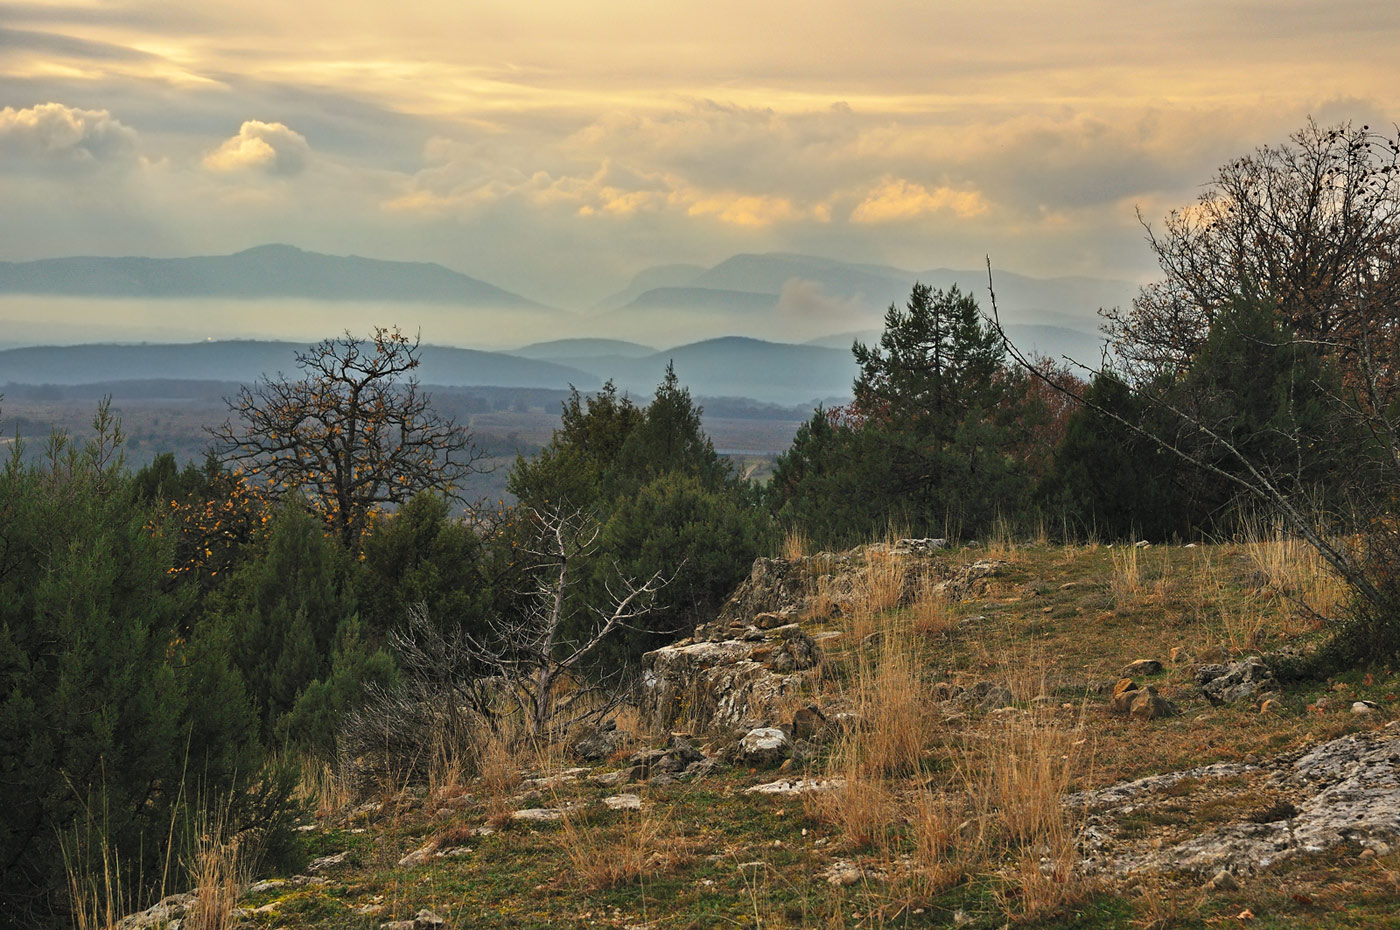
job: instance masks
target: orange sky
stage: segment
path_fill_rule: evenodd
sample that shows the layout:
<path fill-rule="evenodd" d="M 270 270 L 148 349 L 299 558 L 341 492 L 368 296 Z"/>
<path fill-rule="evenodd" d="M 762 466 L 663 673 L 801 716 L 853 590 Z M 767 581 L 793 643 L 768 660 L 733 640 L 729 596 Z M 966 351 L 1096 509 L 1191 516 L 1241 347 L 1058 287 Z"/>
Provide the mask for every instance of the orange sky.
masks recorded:
<path fill-rule="evenodd" d="M 549 303 L 583 306 L 652 263 L 717 261 L 737 251 L 795 251 L 909 267 L 974 266 L 989 252 L 1000 266 L 1030 273 L 1142 278 L 1153 270 L 1134 211 L 1152 220 L 1189 201 L 1223 160 L 1284 139 L 1311 116 L 1325 123 L 1351 119 L 1389 129 L 1396 119 L 1400 4 L 1376 2 L 826 2 L 402 2 L 207 0 L 198 4 L 0 2 L 0 224 L 0 260 L 75 254 L 197 254 L 279 240 L 322 251 L 437 261 Z"/>

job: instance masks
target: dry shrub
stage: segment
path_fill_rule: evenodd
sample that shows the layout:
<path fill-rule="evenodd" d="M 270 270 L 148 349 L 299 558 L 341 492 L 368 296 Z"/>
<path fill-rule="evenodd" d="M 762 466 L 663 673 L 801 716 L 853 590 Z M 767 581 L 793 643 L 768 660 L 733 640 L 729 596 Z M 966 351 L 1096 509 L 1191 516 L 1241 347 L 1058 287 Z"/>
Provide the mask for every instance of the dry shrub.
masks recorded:
<path fill-rule="evenodd" d="M 611 888 L 637 881 L 660 865 L 665 858 L 661 851 L 662 822 L 647 809 L 641 811 L 625 812 L 618 829 L 589 825 L 585 821 L 586 815 L 578 811 L 567 811 L 561 821 L 560 840 L 578 878 L 585 887 L 595 891 Z"/>

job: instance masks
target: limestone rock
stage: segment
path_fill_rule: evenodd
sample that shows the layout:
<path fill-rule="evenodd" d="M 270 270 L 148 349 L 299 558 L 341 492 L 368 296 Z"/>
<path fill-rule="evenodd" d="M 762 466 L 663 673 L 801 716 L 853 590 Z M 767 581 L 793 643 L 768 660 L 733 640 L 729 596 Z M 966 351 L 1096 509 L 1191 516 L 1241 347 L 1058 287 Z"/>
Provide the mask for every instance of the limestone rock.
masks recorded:
<path fill-rule="evenodd" d="M 630 735 L 617 729 L 615 720 L 606 720 L 593 731 L 574 741 L 570 748 L 573 755 L 581 761 L 596 762 L 603 761 L 626 746 L 630 739 Z"/>
<path fill-rule="evenodd" d="M 1213 877 L 1223 870 L 1235 876 L 1252 874 L 1292 857 L 1320 854 L 1340 844 L 1350 842 L 1383 855 L 1400 842 L 1400 733 L 1383 732 L 1348 735 L 1260 764 L 1221 763 L 1166 775 L 1152 776 L 1069 798 L 1071 806 L 1086 811 L 1082 845 L 1088 872 L 1173 871 Z M 1208 822 L 1155 848 L 1137 833 L 1124 834 L 1118 825 L 1126 818 L 1142 819 L 1158 803 L 1181 805 L 1181 785 L 1190 785 L 1192 797 L 1213 800 L 1217 809 L 1228 810 L 1232 794 L 1241 797 L 1238 815 L 1225 822 Z M 1275 800 L 1269 811 L 1259 812 L 1254 800 L 1262 791 Z"/>
<path fill-rule="evenodd" d="M 1271 669 L 1258 656 L 1251 656 L 1241 661 L 1227 664 L 1210 664 L 1198 666 L 1195 672 L 1195 679 L 1203 694 L 1214 704 L 1228 704 L 1246 700 L 1253 700 L 1280 691 L 1279 684 Z"/>
<path fill-rule="evenodd" d="M 791 752 L 793 747 L 792 741 L 782 729 L 771 727 L 753 729 L 742 738 L 738 746 L 739 759 L 742 764 L 758 768 L 766 768 L 778 766 Z"/>

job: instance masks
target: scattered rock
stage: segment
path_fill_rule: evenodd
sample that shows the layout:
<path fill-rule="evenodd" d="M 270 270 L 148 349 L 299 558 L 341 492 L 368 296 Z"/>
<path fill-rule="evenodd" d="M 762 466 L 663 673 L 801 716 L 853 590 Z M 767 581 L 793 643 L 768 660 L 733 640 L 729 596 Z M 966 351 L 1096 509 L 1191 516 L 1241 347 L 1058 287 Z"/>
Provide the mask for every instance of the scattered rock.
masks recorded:
<path fill-rule="evenodd" d="M 850 886 L 856 884 L 868 876 L 866 871 L 847 860 L 837 860 L 830 865 L 824 874 L 827 883 L 836 886 Z"/>
<path fill-rule="evenodd" d="M 1004 686 L 992 681 L 981 681 L 965 689 L 955 690 L 952 702 L 986 711 L 1014 705 L 1014 696 L 1010 690 Z"/>
<path fill-rule="evenodd" d="M 824 779 L 783 779 L 758 785 L 745 789 L 746 793 L 752 793 L 782 795 L 793 795 L 837 789 L 844 786 L 845 778 L 835 777 Z"/>
<path fill-rule="evenodd" d="M 1383 732 L 1344 736 L 1260 765 L 1224 763 L 1150 777 L 1071 797 L 1069 804 L 1087 811 L 1083 839 L 1086 868 L 1092 872 L 1177 871 L 1212 877 L 1223 869 L 1235 876 L 1250 874 L 1295 856 L 1319 854 L 1347 841 L 1381 854 L 1400 841 L 1400 734 Z M 1202 822 L 1200 832 L 1171 839 L 1157 848 L 1118 827 L 1124 818 L 1148 815 L 1158 802 L 1180 805 L 1181 784 L 1191 785 L 1191 798 L 1213 799 L 1219 809 L 1228 810 L 1230 796 L 1240 796 L 1238 816 L 1225 823 Z M 1250 802 L 1264 784 L 1275 800 L 1266 813 Z"/>
<path fill-rule="evenodd" d="M 410 920 L 391 921 L 382 925 L 382 930 L 431 930 L 435 928 L 442 927 L 448 924 L 446 920 L 429 909 L 422 909 Z"/>
<path fill-rule="evenodd" d="M 592 732 L 573 742 L 570 748 L 573 755 L 581 761 L 592 762 L 603 761 L 622 749 L 632 740 L 630 734 L 617 729 L 616 721 L 611 719 L 603 722 Z"/>
<path fill-rule="evenodd" d="M 1137 659 L 1124 668 L 1122 672 L 1123 677 L 1140 676 L 1148 676 L 1160 673 L 1163 669 L 1163 663 L 1155 659 Z"/>
<path fill-rule="evenodd" d="M 1379 707 L 1374 702 L 1366 701 L 1355 701 L 1350 708 L 1350 712 L 1355 715 L 1365 715 L 1373 713 Z"/>
<path fill-rule="evenodd" d="M 1271 669 L 1258 656 L 1251 656 L 1241 661 L 1227 664 L 1208 664 L 1197 667 L 1194 677 L 1203 694 L 1214 704 L 1232 704 L 1246 699 L 1252 700 L 1276 693 L 1280 690 L 1278 682 Z"/>
<path fill-rule="evenodd" d="M 640 796 L 633 794 L 622 794 L 602 799 L 604 805 L 612 810 L 623 810 L 640 811 L 643 805 Z"/>
<path fill-rule="evenodd" d="M 554 808 L 530 808 L 513 812 L 512 817 L 515 821 L 530 822 L 550 822 L 562 819 L 565 813 L 562 809 Z"/>
<path fill-rule="evenodd" d="M 337 854 L 320 857 L 310 862 L 307 867 L 307 872 L 311 874 L 316 874 L 322 871 L 343 863 L 349 855 L 349 850 Z"/>
<path fill-rule="evenodd" d="M 144 930 L 161 926 L 174 926 L 182 921 L 188 909 L 195 899 L 194 895 L 189 893 L 168 895 L 146 910 L 124 917 L 118 924 L 119 930 Z"/>
<path fill-rule="evenodd" d="M 1136 694 L 1131 704 L 1129 713 L 1132 718 L 1143 720 L 1152 720 L 1175 715 L 1179 712 L 1175 705 L 1170 701 L 1160 696 L 1154 686 L 1150 685 L 1134 693 Z"/>
<path fill-rule="evenodd" d="M 775 767 L 791 754 L 793 746 L 792 741 L 782 729 L 772 727 L 754 728 L 742 738 L 738 746 L 739 761 L 743 764 L 758 768 Z"/>
<path fill-rule="evenodd" d="M 435 844 L 429 843 L 412 851 L 401 858 L 398 862 L 398 867 L 408 867 L 420 865 L 428 860 L 435 851 Z"/>

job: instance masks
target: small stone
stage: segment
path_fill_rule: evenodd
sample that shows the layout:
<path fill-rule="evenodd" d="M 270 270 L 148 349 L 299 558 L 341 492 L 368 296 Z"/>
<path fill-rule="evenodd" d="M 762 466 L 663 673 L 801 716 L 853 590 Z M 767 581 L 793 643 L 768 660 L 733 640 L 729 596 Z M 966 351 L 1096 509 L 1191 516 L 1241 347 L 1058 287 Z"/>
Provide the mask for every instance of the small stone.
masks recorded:
<path fill-rule="evenodd" d="M 1375 850 L 1370 848 L 1367 848 L 1362 850 L 1358 857 L 1365 859 L 1374 858 L 1377 854 Z"/>
<path fill-rule="evenodd" d="M 546 822 L 557 821 L 563 817 L 563 811 L 553 808 L 533 808 L 514 811 L 512 815 L 513 820 L 528 822 Z"/>
<path fill-rule="evenodd" d="M 1367 701 L 1357 701 L 1352 704 L 1350 709 L 1352 714 L 1357 715 L 1365 715 L 1373 713 L 1377 707 L 1374 703 Z"/>
<path fill-rule="evenodd" d="M 603 799 L 603 803 L 611 810 L 625 810 L 640 811 L 642 808 L 642 801 L 639 795 L 633 794 L 622 794 L 616 796 L 608 797 Z"/>
<path fill-rule="evenodd" d="M 1228 870 L 1222 869 L 1216 873 L 1214 877 L 1210 879 L 1206 886 L 1212 890 L 1221 891 L 1229 891 L 1238 890 L 1239 886 L 1238 882 Z"/>
<path fill-rule="evenodd" d="M 1174 704 L 1158 695 L 1155 687 L 1150 686 L 1137 693 L 1130 706 L 1130 714 L 1134 719 L 1147 720 L 1152 720 L 1174 715 L 1178 712 Z"/>
<path fill-rule="evenodd" d="M 1136 675 L 1145 676 L 1158 674 L 1164 669 L 1161 661 L 1154 659 L 1137 659 L 1123 669 L 1122 674 L 1125 678 Z"/>

